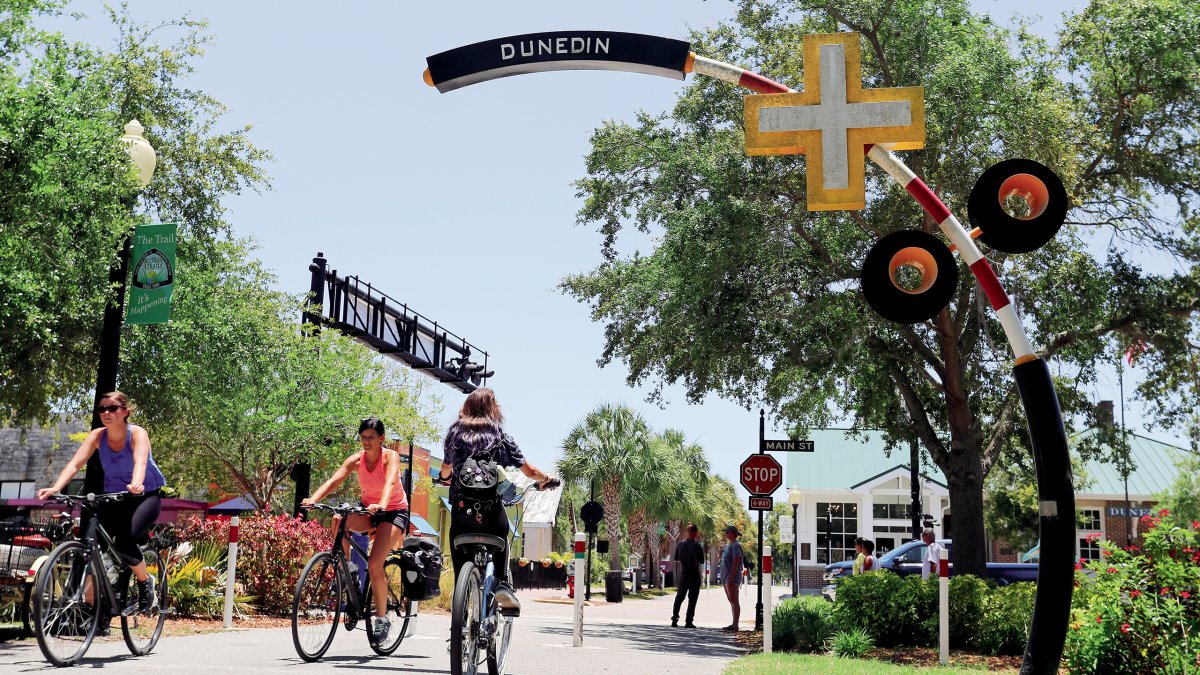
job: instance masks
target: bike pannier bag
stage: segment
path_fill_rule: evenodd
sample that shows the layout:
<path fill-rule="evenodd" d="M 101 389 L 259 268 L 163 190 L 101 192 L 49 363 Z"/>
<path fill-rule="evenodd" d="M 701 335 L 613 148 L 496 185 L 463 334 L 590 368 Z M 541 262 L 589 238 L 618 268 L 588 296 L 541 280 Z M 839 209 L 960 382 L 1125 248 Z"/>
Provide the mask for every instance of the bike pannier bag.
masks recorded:
<path fill-rule="evenodd" d="M 412 601 L 425 601 L 440 595 L 440 579 L 442 568 L 442 553 L 437 543 L 429 539 L 418 537 L 411 537 L 406 540 L 400 553 L 401 567 L 403 574 L 403 596 Z"/>

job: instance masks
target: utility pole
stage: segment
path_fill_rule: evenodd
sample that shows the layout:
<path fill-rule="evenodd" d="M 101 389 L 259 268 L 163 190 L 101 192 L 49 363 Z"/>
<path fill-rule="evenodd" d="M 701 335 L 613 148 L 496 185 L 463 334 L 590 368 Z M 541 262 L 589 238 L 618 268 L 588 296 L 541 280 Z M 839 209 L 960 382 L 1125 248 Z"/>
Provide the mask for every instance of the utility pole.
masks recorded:
<path fill-rule="evenodd" d="M 920 460 L 917 441 L 914 436 L 910 441 L 910 486 L 911 504 L 910 509 L 913 540 L 920 540 L 922 531 L 921 516 L 923 511 L 920 499 L 920 479 L 919 468 Z"/>

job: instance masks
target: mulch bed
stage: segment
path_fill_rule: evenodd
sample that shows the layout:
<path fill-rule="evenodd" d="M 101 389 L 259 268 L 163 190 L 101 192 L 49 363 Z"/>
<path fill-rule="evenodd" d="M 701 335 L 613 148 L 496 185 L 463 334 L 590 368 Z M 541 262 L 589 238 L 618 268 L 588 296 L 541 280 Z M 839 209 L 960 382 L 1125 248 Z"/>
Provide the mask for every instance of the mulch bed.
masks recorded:
<path fill-rule="evenodd" d="M 876 648 L 867 653 L 867 658 L 908 666 L 923 667 L 934 667 L 939 665 L 939 652 L 936 648 L 916 647 L 904 647 L 902 648 Z M 1019 670 L 1022 663 L 1022 656 L 990 656 L 952 650 L 949 659 L 951 665 L 971 667 L 982 667 L 990 671 Z"/>

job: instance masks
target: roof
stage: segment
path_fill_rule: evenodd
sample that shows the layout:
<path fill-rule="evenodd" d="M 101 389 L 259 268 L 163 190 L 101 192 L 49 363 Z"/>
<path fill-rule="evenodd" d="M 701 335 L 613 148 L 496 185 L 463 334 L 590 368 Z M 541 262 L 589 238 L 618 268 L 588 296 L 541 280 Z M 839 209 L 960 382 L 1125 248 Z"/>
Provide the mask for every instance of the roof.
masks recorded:
<path fill-rule="evenodd" d="M 1130 497 L 1151 498 L 1171 487 L 1179 471 L 1177 464 L 1179 460 L 1192 454 L 1186 449 L 1149 438 L 1128 431 L 1131 456 L 1136 467 L 1127 480 Z M 1084 463 L 1083 468 L 1089 484 L 1079 491 L 1079 495 L 1124 495 L 1125 489 L 1124 481 L 1114 464 L 1093 459 Z M 1070 436 L 1070 444 L 1073 445 L 1098 433 L 1097 429 L 1089 429 Z M 1105 457 L 1111 452 L 1102 452 Z"/>
<path fill-rule="evenodd" d="M 411 525 L 416 527 L 417 530 L 422 534 L 435 536 L 439 534 L 438 530 L 431 525 L 427 520 L 418 514 L 412 512 L 411 517 Z"/>
<path fill-rule="evenodd" d="M 248 495 L 239 496 L 214 505 L 208 508 L 208 513 L 216 515 L 227 514 L 239 514 L 246 511 L 253 511 L 258 509 L 256 502 Z"/>
<path fill-rule="evenodd" d="M 822 429 L 811 431 L 807 438 L 814 441 L 814 452 L 798 452 L 776 453 L 776 459 L 784 459 L 785 467 L 784 489 L 795 487 L 804 490 L 841 490 L 852 489 L 899 468 L 908 470 L 909 450 L 908 446 L 892 447 L 890 457 L 881 432 L 875 431 L 861 431 L 852 437 L 849 429 Z M 921 474 L 927 480 L 945 486 L 947 481 L 939 468 L 931 463 L 922 465 Z M 779 458 L 778 454 L 785 454 L 787 458 Z"/>
<path fill-rule="evenodd" d="M 563 493 L 561 485 L 553 489 L 541 491 L 533 489 L 526 492 L 522 502 L 522 527 L 554 527 L 559 504 Z M 508 472 L 508 478 L 519 492 L 536 481 L 519 472 Z"/>

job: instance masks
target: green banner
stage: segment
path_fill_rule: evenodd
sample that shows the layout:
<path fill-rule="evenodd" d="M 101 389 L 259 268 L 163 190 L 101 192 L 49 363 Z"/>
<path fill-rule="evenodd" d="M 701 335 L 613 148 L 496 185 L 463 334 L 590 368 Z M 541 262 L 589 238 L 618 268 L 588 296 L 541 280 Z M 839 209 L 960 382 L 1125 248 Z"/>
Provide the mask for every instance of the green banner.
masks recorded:
<path fill-rule="evenodd" d="M 140 226 L 135 231 L 131 256 L 132 270 L 131 289 L 126 319 L 126 323 L 137 324 L 166 323 L 170 317 L 170 302 L 175 280 L 176 224 L 155 224 Z"/>

